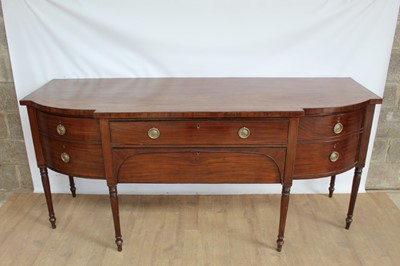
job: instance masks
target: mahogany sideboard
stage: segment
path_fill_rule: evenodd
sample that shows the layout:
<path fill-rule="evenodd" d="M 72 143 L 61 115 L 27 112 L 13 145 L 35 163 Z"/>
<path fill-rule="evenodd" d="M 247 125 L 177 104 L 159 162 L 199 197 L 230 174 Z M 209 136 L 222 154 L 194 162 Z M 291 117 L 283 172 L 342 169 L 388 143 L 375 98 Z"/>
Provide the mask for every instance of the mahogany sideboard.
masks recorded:
<path fill-rule="evenodd" d="M 352 189 L 346 223 L 346 229 L 350 228 L 362 171 L 365 163 L 375 105 L 383 100 L 350 78 L 133 78 L 129 79 L 66 79 L 52 80 L 19 102 L 27 107 L 36 157 L 46 198 L 52 229 L 56 226 L 47 168 L 69 176 L 72 195 L 76 196 L 73 176 L 106 180 L 109 190 L 118 251 L 122 250 L 117 183 L 281 183 L 282 189 L 277 247 L 280 252 L 284 241 L 284 233 L 291 186 L 294 179 L 306 179 L 330 177 L 329 197 L 333 194 L 336 175 L 355 167 Z"/>

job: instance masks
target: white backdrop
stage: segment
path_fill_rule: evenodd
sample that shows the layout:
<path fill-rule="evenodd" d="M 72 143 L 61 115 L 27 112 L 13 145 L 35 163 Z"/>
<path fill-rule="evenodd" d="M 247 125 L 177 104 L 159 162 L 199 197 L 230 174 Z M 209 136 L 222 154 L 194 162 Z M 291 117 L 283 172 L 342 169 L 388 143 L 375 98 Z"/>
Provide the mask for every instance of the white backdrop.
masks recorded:
<path fill-rule="evenodd" d="M 112 0 L 2 0 L 7 35 L 17 95 L 20 99 L 53 78 L 144 77 L 318 77 L 350 76 L 380 96 L 383 92 L 399 6 L 399 0 L 300 0 L 275 0 Z M 269 193 L 280 192 L 280 185 L 119 185 L 121 193 L 171 193 L 180 194 L 203 193 Z M 32 143 L 26 109 L 22 106 L 20 111 L 32 175 L 36 192 L 42 191 Z M 326 193 L 329 179 L 321 179 L 310 181 L 295 181 L 292 192 L 297 193 Z M 77 183 L 79 193 L 107 193 L 105 182 L 79 179 Z M 59 178 L 60 174 L 50 172 L 53 192 L 69 192 L 67 178 Z M 338 176 L 336 192 L 350 192 L 353 171 Z M 368 166 L 364 171 L 360 190 L 363 192 Z M 371 140 L 375 134 L 378 115 L 376 115 Z M 369 151 L 367 164 L 371 153 L 371 145 Z"/>

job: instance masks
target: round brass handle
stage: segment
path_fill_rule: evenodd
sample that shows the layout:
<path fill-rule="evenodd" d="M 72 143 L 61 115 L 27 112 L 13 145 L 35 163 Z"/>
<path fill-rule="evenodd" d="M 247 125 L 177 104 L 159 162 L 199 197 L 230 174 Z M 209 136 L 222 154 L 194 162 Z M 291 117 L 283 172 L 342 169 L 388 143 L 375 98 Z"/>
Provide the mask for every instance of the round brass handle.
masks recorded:
<path fill-rule="evenodd" d="M 338 122 L 334 125 L 333 130 L 333 131 L 335 134 L 339 134 L 343 131 L 344 127 L 342 123 Z"/>
<path fill-rule="evenodd" d="M 240 128 L 238 132 L 238 136 L 243 139 L 245 139 L 249 137 L 251 133 L 250 129 L 246 127 L 241 127 L 243 128 Z"/>
<path fill-rule="evenodd" d="M 70 155 L 68 153 L 64 152 L 62 153 L 61 154 L 61 160 L 65 163 L 69 163 L 70 161 Z"/>
<path fill-rule="evenodd" d="M 148 131 L 148 135 L 151 139 L 155 139 L 159 138 L 160 134 L 160 133 L 159 129 L 155 128 L 150 128 Z"/>
<path fill-rule="evenodd" d="M 58 126 L 57 124 L 56 130 L 59 135 L 65 135 L 66 131 L 66 129 L 64 125 L 60 124 Z"/>
<path fill-rule="evenodd" d="M 339 153 L 336 151 L 334 151 L 330 154 L 329 159 L 331 162 L 336 162 L 339 158 Z"/>

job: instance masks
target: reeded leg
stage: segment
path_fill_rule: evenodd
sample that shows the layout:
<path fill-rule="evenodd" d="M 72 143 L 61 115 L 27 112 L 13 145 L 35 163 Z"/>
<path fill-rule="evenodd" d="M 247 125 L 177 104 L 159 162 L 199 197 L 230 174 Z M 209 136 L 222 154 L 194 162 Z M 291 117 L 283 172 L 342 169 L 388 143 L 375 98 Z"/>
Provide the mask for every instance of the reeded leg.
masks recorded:
<path fill-rule="evenodd" d="M 109 188 L 110 198 L 112 211 L 114 223 L 115 233 L 115 238 L 116 238 L 115 242 L 119 251 L 122 251 L 122 245 L 123 241 L 122 239 L 120 227 L 119 212 L 119 206 L 117 192 L 117 186 L 112 184 Z"/>
<path fill-rule="evenodd" d="M 356 167 L 354 176 L 353 181 L 351 194 L 349 207 L 347 216 L 346 221 L 346 229 L 349 229 L 351 224 L 353 220 L 353 214 L 356 200 L 358 192 L 360 181 L 362 173 L 362 168 L 358 168 Z"/>
<path fill-rule="evenodd" d="M 332 176 L 331 177 L 329 189 L 329 197 L 332 198 L 334 190 L 335 190 L 335 184 L 336 176 L 334 175 Z"/>
<path fill-rule="evenodd" d="M 76 197 L 76 189 L 73 176 L 69 176 L 70 188 L 71 194 L 72 192 L 72 197 Z"/>
<path fill-rule="evenodd" d="M 56 227 L 56 219 L 53 208 L 52 198 L 51 193 L 50 186 L 47 169 L 46 167 L 40 167 L 40 173 L 43 187 L 46 199 L 49 215 L 49 220 L 53 229 L 57 228 Z"/>
<path fill-rule="evenodd" d="M 280 252 L 284 243 L 284 233 L 288 208 L 290 191 L 291 186 L 283 186 L 282 191 L 281 199 L 280 218 L 279 230 L 277 242 L 277 251 Z"/>

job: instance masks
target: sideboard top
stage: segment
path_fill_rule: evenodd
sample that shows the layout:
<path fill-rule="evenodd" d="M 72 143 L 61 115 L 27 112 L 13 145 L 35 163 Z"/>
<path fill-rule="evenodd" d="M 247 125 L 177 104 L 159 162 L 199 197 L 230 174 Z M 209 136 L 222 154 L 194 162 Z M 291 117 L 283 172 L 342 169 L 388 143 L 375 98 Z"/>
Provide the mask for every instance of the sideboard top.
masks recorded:
<path fill-rule="evenodd" d="M 348 111 L 359 108 L 363 105 L 381 103 L 382 99 L 350 78 L 121 78 L 111 79 L 58 79 L 52 80 L 20 101 L 22 105 L 32 106 L 43 111 L 75 115 L 111 118 L 153 118 L 174 117 L 178 118 L 217 117 L 287 117 Z"/>

